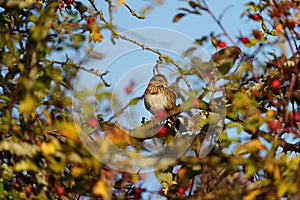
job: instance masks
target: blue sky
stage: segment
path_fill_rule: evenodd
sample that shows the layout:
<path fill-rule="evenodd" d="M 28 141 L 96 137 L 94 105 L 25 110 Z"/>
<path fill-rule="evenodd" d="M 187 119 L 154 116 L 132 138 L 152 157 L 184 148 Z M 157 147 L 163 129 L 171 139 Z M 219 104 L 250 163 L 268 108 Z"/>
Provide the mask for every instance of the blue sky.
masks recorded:
<path fill-rule="evenodd" d="M 142 20 L 132 17 L 126 7 L 121 7 L 115 12 L 114 23 L 119 27 L 124 30 L 136 28 L 148 27 L 150 26 L 168 28 L 179 31 L 193 38 L 198 38 L 201 36 L 206 35 L 213 31 L 220 32 L 219 27 L 207 13 L 203 13 L 203 16 L 193 15 L 184 16 L 178 23 L 172 23 L 172 20 L 176 13 L 183 12 L 177 9 L 181 7 L 188 8 L 188 3 L 183 1 L 168 0 L 162 5 L 156 6 L 147 14 L 145 19 Z M 246 27 L 250 25 L 245 22 L 250 21 L 245 18 L 241 19 L 241 12 L 245 9 L 244 5 L 247 1 L 233 0 L 229 0 L 227 1 L 207 1 L 210 8 L 217 17 L 223 14 L 222 23 L 227 29 L 230 35 L 234 36 L 238 36 L 241 31 L 244 35 L 250 30 Z M 138 4 L 137 1 L 130 0 L 126 2 L 132 9 L 136 9 L 137 12 L 147 5 L 146 1 L 140 1 Z"/>
<path fill-rule="evenodd" d="M 115 10 L 113 23 L 117 26 L 117 30 L 121 32 L 139 28 L 152 27 L 164 28 L 177 31 L 191 38 L 191 40 L 196 39 L 209 34 L 214 31 L 217 34 L 221 33 L 220 29 L 210 16 L 206 13 L 200 16 L 196 15 L 190 15 L 183 17 L 178 23 L 172 23 L 173 17 L 179 12 L 178 8 L 183 7 L 188 8 L 188 3 L 181 1 L 170 1 L 164 1 L 164 5 L 157 5 L 147 14 L 145 19 L 138 19 L 132 16 L 126 7 L 122 6 Z M 93 68 L 97 69 L 101 72 L 108 68 L 112 72 L 106 76 L 107 81 L 113 84 L 117 82 L 123 74 L 132 70 L 138 66 L 144 64 L 150 65 L 156 62 L 158 56 L 153 53 L 145 51 L 137 51 L 136 55 L 128 55 L 127 61 L 125 55 L 117 59 L 113 59 L 104 57 L 104 61 L 88 62 L 82 64 L 88 68 Z M 251 25 L 259 26 L 258 24 L 252 23 L 246 24 L 250 20 L 245 18 L 241 19 L 241 13 L 244 9 L 244 1 L 230 0 L 221 2 L 207 1 L 212 11 L 218 18 L 222 13 L 222 23 L 226 28 L 232 37 L 238 37 L 241 33 L 246 34 L 251 32 Z M 107 56 L 107 54 L 119 54 L 111 51 L 113 45 L 109 41 L 110 31 L 103 31 L 104 39 L 102 43 L 95 45 L 95 50 Z M 137 13 L 153 1 L 136 1 L 130 0 L 126 2 L 131 8 L 137 10 Z M 107 5 L 105 1 L 96 1 L 97 6 L 103 10 L 106 17 L 108 18 Z M 211 43 L 207 42 L 204 46 L 204 48 L 209 54 L 213 54 L 215 50 Z M 147 73 L 137 77 L 130 77 L 133 79 L 142 79 L 147 81 L 151 78 L 152 74 Z M 89 80 L 93 82 L 98 78 L 90 76 L 90 78 L 84 78 L 84 80 Z M 127 76 L 127 82 L 123 81 L 125 87 L 131 81 L 129 76 Z M 148 39 L 141 34 L 141 42 L 144 42 Z M 220 38 L 226 41 L 228 45 L 231 45 L 224 36 Z M 156 39 L 161 42 L 165 42 L 160 40 L 159 34 Z M 84 81 L 85 83 L 89 83 L 89 81 Z M 104 62 L 106 66 L 102 66 Z M 135 46 L 135 48 L 140 49 L 140 48 Z M 106 58 L 110 61 L 105 61 Z"/>

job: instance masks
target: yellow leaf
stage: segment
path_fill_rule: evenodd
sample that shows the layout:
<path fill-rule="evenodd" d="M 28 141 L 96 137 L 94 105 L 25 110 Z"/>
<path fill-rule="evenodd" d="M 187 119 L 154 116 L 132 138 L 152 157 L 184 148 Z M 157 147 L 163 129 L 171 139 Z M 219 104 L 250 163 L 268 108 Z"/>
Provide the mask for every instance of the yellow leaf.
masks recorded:
<path fill-rule="evenodd" d="M 18 67 L 21 72 L 25 71 L 24 70 L 24 64 L 22 63 L 18 63 Z"/>
<path fill-rule="evenodd" d="M 52 121 L 51 116 L 48 110 L 43 110 L 43 113 L 46 121 L 49 126 L 53 125 L 52 124 Z"/>
<path fill-rule="evenodd" d="M 74 122 L 61 122 L 57 124 L 57 127 L 60 131 L 62 135 L 74 141 L 79 141 L 79 139 L 77 129 L 78 128 Z"/>
<path fill-rule="evenodd" d="M 171 180 L 170 185 L 176 185 L 178 183 L 176 181 L 172 181 Z"/>
<path fill-rule="evenodd" d="M 59 75 L 55 75 L 57 76 L 54 76 L 54 81 L 59 82 L 63 80 L 63 76 Z"/>
<path fill-rule="evenodd" d="M 42 154 L 46 157 L 55 153 L 56 151 L 56 147 L 55 143 L 51 142 L 47 143 L 42 143 L 41 148 Z"/>
<path fill-rule="evenodd" d="M 22 171 L 26 170 L 35 171 L 35 172 L 39 171 L 39 169 L 36 165 L 35 163 L 28 159 L 24 159 L 22 160 L 19 162 L 18 162 L 14 165 L 14 169 L 17 171 Z"/>
<path fill-rule="evenodd" d="M 25 98 L 23 99 L 25 100 L 21 100 L 19 106 L 19 112 L 22 113 L 27 113 L 31 111 L 35 105 L 35 101 L 33 97 L 29 94 L 26 94 Z"/>
<path fill-rule="evenodd" d="M 167 195 L 169 189 L 168 185 L 167 187 L 163 188 L 163 190 L 162 190 L 165 196 L 166 195 Z"/>
<path fill-rule="evenodd" d="M 292 185 L 287 182 L 284 182 L 280 181 L 280 183 L 278 187 L 277 194 L 278 197 L 280 197 L 284 196 L 291 186 Z"/>
<path fill-rule="evenodd" d="M 104 180 L 99 180 L 93 187 L 93 192 L 95 195 L 102 196 L 103 199 L 106 200 L 110 200 L 111 198 L 111 188 L 109 186 L 108 182 Z"/>
<path fill-rule="evenodd" d="M 277 114 L 275 110 L 268 110 L 266 113 L 266 120 L 269 121 L 273 121 L 275 119 L 276 115 Z"/>
<path fill-rule="evenodd" d="M 101 42 L 102 40 L 102 36 L 100 32 L 98 31 L 100 30 L 94 29 L 93 29 L 89 36 L 89 41 L 93 40 L 95 42 Z"/>
<path fill-rule="evenodd" d="M 280 176 L 281 178 L 280 174 L 280 170 L 278 165 L 275 166 L 273 171 L 275 180 L 280 180 Z"/>
<path fill-rule="evenodd" d="M 85 172 L 85 168 L 82 168 L 80 167 L 75 166 L 71 168 L 71 171 L 72 177 L 76 177 L 75 178 L 80 176 Z"/>
<path fill-rule="evenodd" d="M 261 194 L 263 192 L 260 190 L 254 190 L 250 192 L 245 196 L 244 195 L 243 200 L 255 200 L 257 196 Z"/>
<path fill-rule="evenodd" d="M 131 183 L 135 184 L 139 181 L 139 177 L 138 174 L 134 173 L 130 174 L 131 176 Z"/>
<path fill-rule="evenodd" d="M 236 148 L 233 154 L 236 155 L 240 155 L 249 153 L 264 149 L 264 144 L 263 146 L 262 142 L 257 139 L 253 140 L 251 140 L 247 142 L 236 147 Z"/>

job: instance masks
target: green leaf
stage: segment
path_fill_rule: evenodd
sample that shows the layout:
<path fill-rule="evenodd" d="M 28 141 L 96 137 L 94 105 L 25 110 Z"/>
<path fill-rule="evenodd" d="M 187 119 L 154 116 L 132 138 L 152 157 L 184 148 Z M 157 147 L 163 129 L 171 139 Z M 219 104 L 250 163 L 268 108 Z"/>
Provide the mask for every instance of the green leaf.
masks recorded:
<path fill-rule="evenodd" d="M 198 48 L 194 47 L 192 47 L 183 52 L 182 56 L 185 57 L 189 56 Z"/>
<path fill-rule="evenodd" d="M 28 143 L 26 142 L 16 142 L 12 140 L 7 139 L 7 140 L 2 141 L 0 147 L 0 151 L 8 151 L 12 154 L 14 154 L 18 156 L 26 156 L 31 157 L 38 153 L 40 150 L 40 149 L 37 145 Z"/>
<path fill-rule="evenodd" d="M 258 9 L 257 5 L 253 2 L 249 2 L 244 5 L 249 6 L 252 11 L 256 12 Z"/>
<path fill-rule="evenodd" d="M 45 26 L 45 29 L 43 26 L 39 26 L 35 25 L 37 26 L 32 26 L 30 30 L 32 37 L 34 40 L 39 41 L 45 39 L 47 36 L 49 31 L 49 27 L 48 30 Z"/>
<path fill-rule="evenodd" d="M 172 171 L 174 169 L 171 167 L 169 167 L 167 168 L 156 170 L 154 171 L 155 177 L 156 175 L 157 180 L 163 187 L 167 187 L 171 185 L 172 185 L 173 181 L 174 183 Z"/>
<path fill-rule="evenodd" d="M 249 48 L 256 44 L 259 40 L 255 38 L 251 38 L 247 44 L 244 45 L 246 46 L 244 47 Z"/>
<path fill-rule="evenodd" d="M 273 30 L 273 31 L 268 32 L 269 35 L 276 36 L 277 35 L 276 31 Z"/>
<path fill-rule="evenodd" d="M 243 129 L 242 125 L 236 122 L 230 122 L 226 124 L 226 127 L 229 128 L 237 128 L 237 133 L 240 134 L 241 133 Z"/>
<path fill-rule="evenodd" d="M 219 51 L 212 56 L 212 59 L 215 63 L 221 75 L 224 75 L 229 72 L 232 67 L 233 67 L 235 62 L 238 58 L 238 57 L 241 52 L 240 48 L 233 46 L 229 47 L 228 47 Z"/>
<path fill-rule="evenodd" d="M 1 13 L 0 16 L 0 21 L 11 22 L 13 22 L 12 17 L 11 19 L 9 14 L 7 14 Z"/>
<path fill-rule="evenodd" d="M 14 165 L 14 168 L 15 170 L 20 172 L 21 171 L 25 171 L 23 170 L 30 171 L 35 171 L 35 172 L 39 171 L 39 169 L 33 161 L 28 159 L 24 159 Z"/>
<path fill-rule="evenodd" d="M 128 104 L 129 105 L 135 105 L 142 99 L 140 97 L 136 97 L 136 98 L 131 99 Z"/>
<path fill-rule="evenodd" d="M 247 118 L 245 121 L 244 129 L 251 132 L 252 133 L 256 133 L 258 129 L 265 121 L 263 117 L 262 117 L 260 113 L 255 113 L 257 114 L 254 114 Z"/>
<path fill-rule="evenodd" d="M 1 174 L 0 178 L 1 176 L 0 181 L 1 184 L 3 180 L 8 180 L 12 178 L 13 178 L 14 174 L 13 176 L 13 169 L 10 167 L 5 163 L 3 163 L 2 165 L 1 163 L 0 170 L 0 176 Z M 1 191 L 0 193 L 1 195 Z"/>
<path fill-rule="evenodd" d="M 0 194 L 3 194 L 4 190 L 4 186 L 2 182 L 0 182 Z M 0 195 L 0 197 L 1 197 L 1 196 Z"/>
<path fill-rule="evenodd" d="M 80 43 L 81 43 L 85 40 L 85 36 L 81 33 L 79 34 L 75 34 L 71 37 L 74 42 L 74 48 L 78 48 Z"/>
<path fill-rule="evenodd" d="M 36 102 L 35 101 L 35 100 L 31 95 L 27 93 L 24 99 L 20 101 L 19 108 L 19 112 L 22 113 L 27 113 L 31 111 L 32 111 L 33 107 L 34 107 Z"/>
<path fill-rule="evenodd" d="M 264 32 L 267 33 L 269 32 L 269 30 L 264 22 L 265 21 L 262 21 L 261 26 Z"/>
<path fill-rule="evenodd" d="M 0 99 L 1 99 L 8 102 L 10 101 L 10 98 L 8 96 L 4 95 L 0 95 Z"/>

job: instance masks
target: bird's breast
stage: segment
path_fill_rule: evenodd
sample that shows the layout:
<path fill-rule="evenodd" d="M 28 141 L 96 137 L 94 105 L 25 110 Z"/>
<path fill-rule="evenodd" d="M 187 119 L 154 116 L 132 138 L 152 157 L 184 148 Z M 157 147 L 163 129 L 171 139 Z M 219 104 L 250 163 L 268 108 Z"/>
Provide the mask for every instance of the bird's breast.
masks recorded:
<path fill-rule="evenodd" d="M 151 113 L 153 114 L 157 113 L 158 110 L 164 110 L 168 107 L 167 104 L 168 104 L 167 99 L 165 95 L 159 94 L 155 93 L 157 94 L 150 94 L 145 96 L 146 99 L 144 99 L 148 102 L 148 106 L 149 108 Z"/>

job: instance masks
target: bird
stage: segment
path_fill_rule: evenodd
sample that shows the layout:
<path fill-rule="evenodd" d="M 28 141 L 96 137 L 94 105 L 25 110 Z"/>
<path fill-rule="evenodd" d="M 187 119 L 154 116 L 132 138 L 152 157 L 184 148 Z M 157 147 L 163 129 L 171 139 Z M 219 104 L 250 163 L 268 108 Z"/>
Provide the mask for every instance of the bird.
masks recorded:
<path fill-rule="evenodd" d="M 166 76 L 162 74 L 155 74 L 151 79 L 144 93 L 144 104 L 146 108 L 151 114 L 155 116 L 162 112 L 166 114 L 170 111 L 176 108 L 176 95 L 168 86 L 168 81 Z"/>

